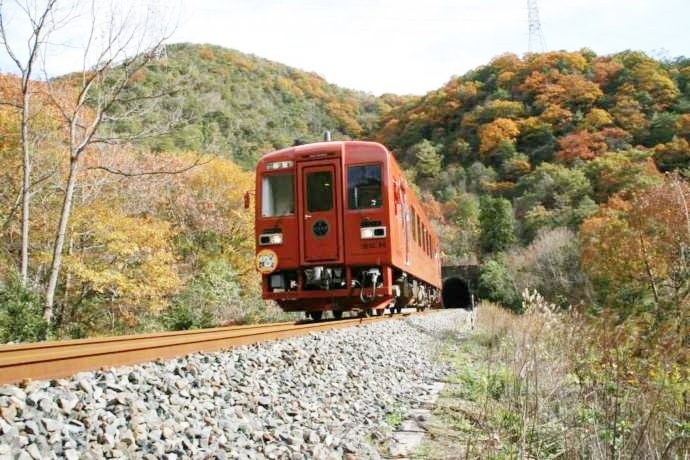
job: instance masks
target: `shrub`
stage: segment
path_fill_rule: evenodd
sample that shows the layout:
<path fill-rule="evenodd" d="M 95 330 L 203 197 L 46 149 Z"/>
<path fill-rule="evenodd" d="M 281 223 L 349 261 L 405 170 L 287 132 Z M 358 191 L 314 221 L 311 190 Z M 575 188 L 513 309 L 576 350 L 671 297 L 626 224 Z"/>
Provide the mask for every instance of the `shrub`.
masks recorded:
<path fill-rule="evenodd" d="M 480 209 L 479 220 L 481 231 L 480 241 L 481 249 L 486 253 L 493 253 L 502 251 L 508 248 L 511 244 L 515 242 L 514 222 L 511 202 L 503 198 L 495 198 L 488 196 L 483 196 L 480 201 Z"/>
<path fill-rule="evenodd" d="M 503 262 L 496 260 L 491 260 L 482 265 L 478 287 L 478 294 L 483 299 L 498 303 L 505 307 L 518 311 L 520 308 L 520 302 L 519 297 L 512 280 Z"/>
<path fill-rule="evenodd" d="M 464 394 L 463 412 L 481 423 L 481 432 L 496 432 L 497 445 L 476 444 L 477 457 L 485 458 L 495 454 L 497 450 L 519 452 L 526 458 L 686 458 L 690 450 L 690 421 L 688 409 L 690 392 L 689 302 L 686 298 L 678 307 L 679 315 L 660 322 L 648 314 L 625 316 L 610 308 L 595 316 L 583 315 L 579 308 L 564 310 L 546 300 L 535 291 L 524 290 L 522 297 L 523 314 L 515 315 L 494 304 L 483 302 L 477 310 L 477 328 L 468 342 L 479 346 L 467 347 L 457 377 L 450 380 L 465 385 L 467 376 L 487 375 L 489 385 L 475 385 L 470 399 Z"/>
<path fill-rule="evenodd" d="M 48 324 L 42 316 L 43 297 L 31 289 L 22 285 L 19 275 L 12 270 L 3 282 L 0 282 L 0 342 L 22 342 L 37 341 L 45 339 L 48 331 Z"/>
<path fill-rule="evenodd" d="M 286 315 L 273 303 L 264 301 L 253 291 L 242 288 L 235 270 L 231 264 L 221 258 L 207 262 L 200 275 L 193 280 L 187 289 L 175 298 L 172 305 L 161 317 L 161 322 L 167 329 L 176 330 L 211 327 L 228 324 L 239 324 L 278 321 L 284 321 L 294 317 L 294 315 Z"/>
<path fill-rule="evenodd" d="M 561 227 L 554 229 L 541 231 L 535 240 L 526 247 L 514 248 L 506 254 L 505 263 L 509 275 L 518 291 L 523 291 L 527 289 L 536 289 L 547 299 L 562 306 L 579 303 L 589 297 L 589 288 L 588 279 L 580 268 L 579 247 L 577 237 L 574 232 L 566 228 Z"/>

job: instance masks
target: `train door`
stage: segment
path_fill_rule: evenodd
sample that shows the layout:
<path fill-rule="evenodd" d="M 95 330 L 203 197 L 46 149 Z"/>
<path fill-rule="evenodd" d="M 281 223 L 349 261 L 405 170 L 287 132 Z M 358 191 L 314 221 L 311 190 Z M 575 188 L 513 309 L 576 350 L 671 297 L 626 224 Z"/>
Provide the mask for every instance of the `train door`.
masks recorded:
<path fill-rule="evenodd" d="M 302 195 L 299 201 L 300 219 L 299 230 L 303 244 L 301 248 L 301 259 L 302 264 L 332 262 L 339 262 L 342 256 L 340 241 L 340 194 L 341 186 L 339 160 L 327 160 L 315 162 L 298 163 L 299 189 Z"/>

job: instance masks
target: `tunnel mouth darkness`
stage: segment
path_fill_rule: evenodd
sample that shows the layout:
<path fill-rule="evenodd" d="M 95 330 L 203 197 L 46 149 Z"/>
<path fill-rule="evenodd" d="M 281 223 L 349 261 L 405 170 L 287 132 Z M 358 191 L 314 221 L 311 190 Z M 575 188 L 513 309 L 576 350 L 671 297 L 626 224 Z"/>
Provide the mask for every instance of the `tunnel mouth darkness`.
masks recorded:
<path fill-rule="evenodd" d="M 471 296 L 469 287 L 466 281 L 458 277 L 450 277 L 443 281 L 442 297 L 443 299 L 443 304 L 445 308 L 471 308 Z"/>

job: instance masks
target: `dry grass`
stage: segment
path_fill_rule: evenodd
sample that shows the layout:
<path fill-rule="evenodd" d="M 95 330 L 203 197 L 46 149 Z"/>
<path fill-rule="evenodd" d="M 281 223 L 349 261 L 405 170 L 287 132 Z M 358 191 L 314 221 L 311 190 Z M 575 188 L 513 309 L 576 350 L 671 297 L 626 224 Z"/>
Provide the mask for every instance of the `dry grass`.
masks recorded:
<path fill-rule="evenodd" d="M 559 311 L 536 294 L 524 293 L 525 314 L 516 315 L 496 305 L 484 303 L 478 308 L 476 332 L 461 343 L 449 343 L 444 356 L 455 364 L 457 373 L 450 381 L 428 426 L 432 440 L 425 443 L 418 453 L 421 458 L 589 458 L 612 459 L 625 458 L 690 459 L 690 379 L 688 371 L 687 324 L 652 321 L 643 317 L 622 320 L 606 314 L 591 319 L 572 311 Z"/>

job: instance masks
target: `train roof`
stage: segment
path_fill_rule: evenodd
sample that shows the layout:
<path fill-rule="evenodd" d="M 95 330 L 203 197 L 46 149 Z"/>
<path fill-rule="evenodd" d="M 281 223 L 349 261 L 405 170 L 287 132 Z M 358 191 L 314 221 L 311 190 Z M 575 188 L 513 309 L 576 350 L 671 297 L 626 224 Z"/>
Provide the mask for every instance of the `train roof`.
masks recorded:
<path fill-rule="evenodd" d="M 341 152 L 347 147 L 352 147 L 367 146 L 374 147 L 386 153 L 386 156 L 394 157 L 384 145 L 376 142 L 366 141 L 327 141 L 293 146 L 268 153 L 262 156 L 258 163 L 263 163 L 276 160 L 284 160 L 297 159 L 306 155 L 318 153 Z"/>

